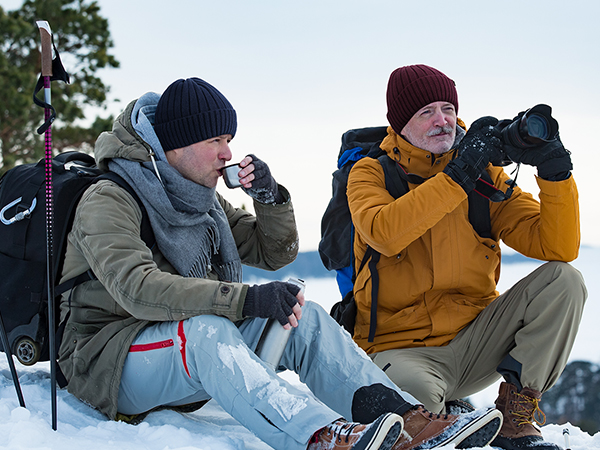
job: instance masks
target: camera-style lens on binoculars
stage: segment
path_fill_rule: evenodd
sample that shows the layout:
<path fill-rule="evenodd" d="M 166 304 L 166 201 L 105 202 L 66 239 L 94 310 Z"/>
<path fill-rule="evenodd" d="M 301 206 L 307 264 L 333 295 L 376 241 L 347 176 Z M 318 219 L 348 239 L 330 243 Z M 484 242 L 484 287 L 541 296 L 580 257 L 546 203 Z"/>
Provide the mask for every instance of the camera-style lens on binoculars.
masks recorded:
<path fill-rule="evenodd" d="M 512 146 L 518 149 L 526 150 L 551 141 L 558 137 L 558 122 L 551 115 L 552 110 L 550 106 L 543 104 L 539 104 L 531 108 L 508 124 L 504 125 L 507 121 L 502 121 L 499 125 L 504 143 Z M 510 158 L 505 152 L 502 161 L 495 165 L 505 166 L 512 163 Z"/>
<path fill-rule="evenodd" d="M 502 130 L 502 136 L 505 143 L 521 149 L 527 149 L 556 139 L 558 132 L 558 123 L 551 115 L 551 107 L 544 104 L 538 104 L 525 112 L 521 117 L 516 119 Z"/>

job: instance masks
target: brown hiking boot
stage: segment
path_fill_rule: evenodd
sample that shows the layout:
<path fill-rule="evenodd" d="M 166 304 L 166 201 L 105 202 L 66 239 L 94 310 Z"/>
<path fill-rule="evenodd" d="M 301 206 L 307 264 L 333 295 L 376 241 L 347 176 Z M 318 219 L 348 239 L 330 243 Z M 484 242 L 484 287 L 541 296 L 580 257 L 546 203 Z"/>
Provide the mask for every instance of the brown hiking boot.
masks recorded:
<path fill-rule="evenodd" d="M 415 450 L 436 448 L 455 443 L 456 448 L 484 447 L 494 439 L 502 424 L 502 416 L 500 412 L 494 409 L 488 409 L 476 410 L 462 415 L 440 414 L 435 414 L 428 411 L 421 405 L 417 405 L 402 416 L 404 420 L 404 430 L 392 450 Z"/>
<path fill-rule="evenodd" d="M 466 401 L 461 399 L 454 400 L 448 401 L 445 403 L 445 412 L 449 414 L 453 414 L 455 415 L 468 413 L 474 411 L 475 407 Z"/>
<path fill-rule="evenodd" d="M 525 449 L 546 450 L 560 450 L 560 447 L 552 443 L 544 442 L 541 432 L 532 422 L 540 426 L 544 425 L 546 419 L 544 414 L 539 407 L 539 401 L 541 397 L 541 392 L 528 388 L 524 388 L 519 392 L 515 385 L 504 382 L 499 387 L 499 395 L 495 402 L 496 408 L 502 412 L 504 419 L 502 427 L 498 435 L 491 445 L 507 450 L 521 450 Z"/>
<path fill-rule="evenodd" d="M 385 413 L 373 422 L 367 425 L 341 420 L 336 421 L 320 430 L 315 433 L 309 442 L 307 450 L 390 450 L 402 431 L 403 425 L 403 421 L 401 417 L 393 413 Z"/>

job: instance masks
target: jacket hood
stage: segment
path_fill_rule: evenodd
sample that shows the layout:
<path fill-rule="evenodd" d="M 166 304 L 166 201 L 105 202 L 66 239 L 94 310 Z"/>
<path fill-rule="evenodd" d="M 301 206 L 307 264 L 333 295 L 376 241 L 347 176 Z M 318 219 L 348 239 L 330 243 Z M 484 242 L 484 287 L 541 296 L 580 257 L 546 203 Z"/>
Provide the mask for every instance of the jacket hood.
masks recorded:
<path fill-rule="evenodd" d="M 108 162 L 115 158 L 122 158 L 133 161 L 142 162 L 150 161 L 150 155 L 154 154 L 157 160 L 164 160 L 165 156 L 159 141 L 153 129 L 154 114 L 160 95 L 150 92 L 137 99 L 130 102 L 123 112 L 118 116 L 114 123 L 111 131 L 101 133 L 96 142 L 94 152 L 97 163 L 101 170 L 108 171 Z"/>

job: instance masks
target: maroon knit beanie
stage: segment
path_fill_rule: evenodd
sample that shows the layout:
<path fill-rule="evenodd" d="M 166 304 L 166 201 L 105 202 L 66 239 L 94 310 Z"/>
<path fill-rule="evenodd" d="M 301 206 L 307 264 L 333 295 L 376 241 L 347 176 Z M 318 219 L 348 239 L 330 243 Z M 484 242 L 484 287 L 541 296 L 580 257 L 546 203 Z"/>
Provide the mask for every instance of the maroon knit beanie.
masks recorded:
<path fill-rule="evenodd" d="M 390 76 L 386 95 L 388 110 L 387 117 L 390 124 L 396 133 L 400 134 L 403 128 L 418 110 L 431 103 L 439 101 L 445 101 L 453 104 L 458 114 L 458 96 L 454 81 L 439 71 L 426 65 L 412 65 L 398 68 Z"/>

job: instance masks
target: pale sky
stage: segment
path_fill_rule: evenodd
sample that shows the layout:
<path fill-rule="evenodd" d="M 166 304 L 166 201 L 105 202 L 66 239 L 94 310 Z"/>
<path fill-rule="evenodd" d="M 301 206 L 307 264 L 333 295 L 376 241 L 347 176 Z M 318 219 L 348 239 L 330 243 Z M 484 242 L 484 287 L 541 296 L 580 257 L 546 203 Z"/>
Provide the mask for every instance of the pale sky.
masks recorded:
<path fill-rule="evenodd" d="M 600 28 L 597 22 L 600 12 L 599 1 L 515 0 L 489 1 L 319 0 L 212 0 L 98 0 L 102 15 L 108 19 L 115 46 L 113 50 L 122 67 L 100 72 L 101 79 L 112 88 L 108 110 L 117 115 L 129 101 L 149 91 L 160 93 L 177 78 L 200 77 L 217 87 L 230 101 L 238 113 L 238 132 L 231 145 L 235 163 L 251 152 L 268 163 L 276 179 L 290 190 L 299 228 L 301 251 L 316 250 L 320 237 L 320 221 L 331 193 L 331 174 L 335 169 L 341 134 L 351 128 L 387 125 L 385 95 L 389 74 L 398 67 L 411 64 L 427 64 L 442 71 L 456 82 L 459 95 L 459 116 L 469 125 L 480 116 L 491 115 L 503 120 L 539 103 L 549 104 L 560 125 L 561 140 L 572 153 L 575 178 L 579 187 L 583 244 L 600 246 L 600 204 L 594 180 L 598 175 L 594 167 L 598 146 L 596 134 L 600 123 Z M 240 190 L 229 191 L 221 181 L 217 189 L 236 206 L 252 203 Z M 517 184 L 537 196 L 534 169 L 522 169 Z M 0 0 L 2 7 L 9 11 L 20 5 L 20 1 Z"/>

